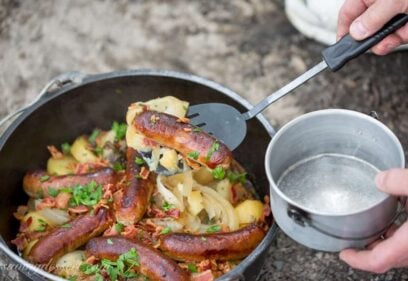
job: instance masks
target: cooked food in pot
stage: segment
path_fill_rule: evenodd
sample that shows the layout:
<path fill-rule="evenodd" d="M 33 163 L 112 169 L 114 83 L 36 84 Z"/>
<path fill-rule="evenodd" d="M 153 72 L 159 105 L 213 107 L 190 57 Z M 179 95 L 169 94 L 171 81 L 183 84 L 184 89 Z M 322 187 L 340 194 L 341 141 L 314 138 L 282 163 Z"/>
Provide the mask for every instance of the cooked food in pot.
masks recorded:
<path fill-rule="evenodd" d="M 19 232 L 13 241 L 24 258 L 50 272 L 70 280 L 212 280 L 229 271 L 254 250 L 264 237 L 270 224 L 269 197 L 259 200 L 243 168 L 232 157 L 232 153 L 224 144 L 192 124 L 185 117 L 189 104 L 170 96 L 148 101 L 131 104 L 126 115 L 127 124 L 113 123 L 111 130 L 105 131 L 96 128 L 91 134 L 80 136 L 71 144 L 63 143 L 60 149 L 50 144 L 48 148 L 51 155 L 44 170 L 28 171 L 23 180 L 23 188 L 30 198 L 27 205 L 19 207 L 14 215 L 20 222 Z"/>

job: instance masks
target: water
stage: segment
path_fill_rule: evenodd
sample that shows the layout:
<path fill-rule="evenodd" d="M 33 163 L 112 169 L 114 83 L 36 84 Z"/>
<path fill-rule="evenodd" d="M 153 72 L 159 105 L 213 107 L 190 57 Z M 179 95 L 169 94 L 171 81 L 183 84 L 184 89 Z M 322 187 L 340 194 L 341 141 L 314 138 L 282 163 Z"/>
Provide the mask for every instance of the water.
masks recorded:
<path fill-rule="evenodd" d="M 386 197 L 387 195 L 377 190 L 374 180 L 375 176 L 379 171 L 376 167 L 366 162 L 355 157 L 337 154 L 322 154 L 301 161 L 288 168 L 278 181 L 277 185 L 284 194 L 299 205 L 313 212 L 323 212 L 327 214 L 336 215 L 353 213 L 367 208 L 374 205 Z"/>

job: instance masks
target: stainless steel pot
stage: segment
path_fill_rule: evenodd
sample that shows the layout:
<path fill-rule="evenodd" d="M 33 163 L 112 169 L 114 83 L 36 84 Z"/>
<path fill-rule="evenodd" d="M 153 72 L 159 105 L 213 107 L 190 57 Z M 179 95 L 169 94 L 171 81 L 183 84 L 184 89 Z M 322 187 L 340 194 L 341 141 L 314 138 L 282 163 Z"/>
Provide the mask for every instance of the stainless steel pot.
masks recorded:
<path fill-rule="evenodd" d="M 22 177 L 27 170 L 44 167 L 48 154 L 45 147 L 50 144 L 59 144 L 66 141 L 71 141 L 80 134 L 91 131 L 94 127 L 109 128 L 112 120 L 124 120 L 124 115 L 129 104 L 135 101 L 152 99 L 159 96 L 172 95 L 188 101 L 192 104 L 211 102 L 227 103 L 244 112 L 252 107 L 248 102 L 232 91 L 213 82 L 196 76 L 170 71 L 142 70 L 133 70 L 94 75 L 85 75 L 78 73 L 67 73 L 52 80 L 33 103 L 4 119 L 0 124 L 4 126 L 8 124 L 7 128 L 0 137 L 0 190 L 1 194 L 0 201 L 0 250 L 6 254 L 30 280 L 63 280 L 44 271 L 21 258 L 10 243 L 17 233 L 18 223 L 12 216 L 18 205 L 26 204 L 27 198 L 22 189 Z M 249 122 L 247 137 L 238 149 L 233 152 L 234 156 L 247 170 L 260 196 L 269 194 L 268 181 L 264 171 L 264 153 L 274 131 L 272 127 L 261 115 Z M 264 262 L 269 247 L 276 235 L 277 227 L 274 223 L 266 236 L 254 251 L 229 273 L 223 276 L 218 280 L 253 280 L 258 274 Z"/>
<path fill-rule="evenodd" d="M 276 221 L 280 227 L 289 237 L 310 248 L 327 251 L 339 251 L 346 248 L 361 248 L 379 237 L 395 219 L 398 214 L 398 198 L 377 191 L 374 181 L 374 176 L 378 171 L 393 168 L 403 168 L 405 164 L 404 155 L 401 145 L 396 137 L 387 127 L 377 120 L 367 115 L 352 111 L 337 109 L 327 109 L 306 114 L 288 123 L 279 130 L 269 145 L 266 154 L 266 172 L 270 182 L 272 210 Z"/>

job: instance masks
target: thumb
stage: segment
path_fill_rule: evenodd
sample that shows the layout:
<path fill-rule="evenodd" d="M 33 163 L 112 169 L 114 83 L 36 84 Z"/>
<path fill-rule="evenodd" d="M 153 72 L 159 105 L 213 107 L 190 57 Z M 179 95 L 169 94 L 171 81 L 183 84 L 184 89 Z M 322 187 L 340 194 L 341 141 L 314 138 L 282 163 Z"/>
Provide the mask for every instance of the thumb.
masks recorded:
<path fill-rule="evenodd" d="M 353 38 L 357 40 L 362 40 L 373 34 L 377 31 L 394 16 L 399 13 L 403 13 L 407 8 L 407 1 L 397 1 L 381 0 L 377 0 L 359 17 L 351 24 L 350 29 L 350 33 Z"/>
<path fill-rule="evenodd" d="M 408 169 L 392 169 L 378 173 L 375 179 L 376 184 L 379 190 L 394 195 L 401 196 L 408 195 Z"/>

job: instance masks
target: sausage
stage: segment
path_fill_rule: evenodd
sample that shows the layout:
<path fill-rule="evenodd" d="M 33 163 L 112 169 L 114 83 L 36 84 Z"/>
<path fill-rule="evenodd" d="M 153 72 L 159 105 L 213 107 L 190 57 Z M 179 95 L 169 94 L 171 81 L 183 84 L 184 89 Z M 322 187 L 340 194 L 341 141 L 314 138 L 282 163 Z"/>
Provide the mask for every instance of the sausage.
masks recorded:
<path fill-rule="evenodd" d="M 70 227 L 60 227 L 56 228 L 39 240 L 33 247 L 29 253 L 27 259 L 34 264 L 48 264 L 56 261 L 60 257 L 65 254 L 76 249 L 86 243 L 90 239 L 102 233 L 112 222 L 108 209 L 99 208 L 94 215 L 88 214 L 77 217 L 69 223 Z"/>
<path fill-rule="evenodd" d="M 141 157 L 139 153 L 132 148 L 127 148 L 127 155 L 126 182 L 121 196 L 115 197 L 115 216 L 117 221 L 125 225 L 132 225 L 140 220 L 144 215 L 149 204 L 151 195 L 155 186 L 154 183 L 153 174 L 150 173 L 146 179 L 140 177 L 142 166 L 147 170 L 146 166 L 138 165 L 135 161 L 137 157 Z"/>
<path fill-rule="evenodd" d="M 116 181 L 116 176 L 114 170 L 110 168 L 104 168 L 94 172 L 74 175 L 52 176 L 48 177 L 46 172 L 40 170 L 28 172 L 24 177 L 23 182 L 23 187 L 26 193 L 31 197 L 45 196 L 45 197 L 49 196 L 48 191 L 49 187 L 56 189 L 65 188 L 69 188 L 73 187 L 77 185 L 84 185 L 88 184 L 93 181 L 97 183 L 102 185 L 109 184 L 114 184 Z M 42 180 L 44 176 L 46 176 L 46 180 Z"/>
<path fill-rule="evenodd" d="M 149 280 L 178 281 L 189 280 L 189 274 L 180 268 L 175 261 L 172 260 L 157 250 L 150 246 L 144 244 L 137 240 L 132 240 L 119 236 L 114 237 L 100 237 L 91 239 L 86 246 L 86 255 L 90 256 L 94 256 L 99 259 L 108 259 L 113 261 L 117 260 L 120 255 L 127 252 L 133 248 L 135 249 L 139 257 L 139 267 L 135 268 L 135 270 L 147 276 Z"/>
<path fill-rule="evenodd" d="M 191 234 L 176 233 L 165 235 L 160 238 L 160 244 L 159 248 L 167 255 L 176 260 L 189 262 L 194 261 L 200 261 L 205 259 L 228 260 L 235 260 L 244 258 L 251 253 L 262 240 L 265 235 L 264 229 L 254 223 L 248 226 L 233 232 L 225 233 L 195 235 Z"/>
<path fill-rule="evenodd" d="M 210 168 L 214 168 L 217 166 L 221 166 L 227 170 L 232 160 L 232 154 L 226 145 L 216 139 L 212 136 L 196 127 L 188 123 L 183 122 L 176 117 L 165 113 L 147 110 L 136 116 L 132 124 L 137 132 L 154 141 L 163 146 L 166 146 L 174 149 L 183 155 L 197 162 Z M 199 155 L 191 157 L 192 152 Z"/>

